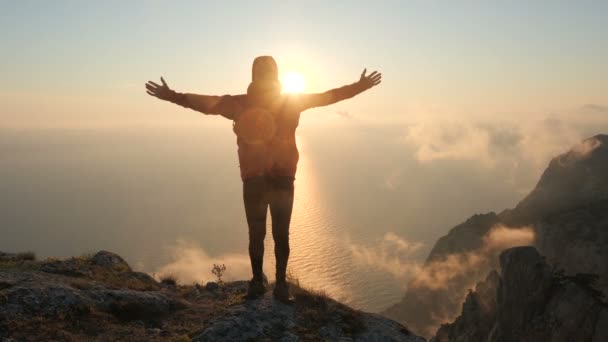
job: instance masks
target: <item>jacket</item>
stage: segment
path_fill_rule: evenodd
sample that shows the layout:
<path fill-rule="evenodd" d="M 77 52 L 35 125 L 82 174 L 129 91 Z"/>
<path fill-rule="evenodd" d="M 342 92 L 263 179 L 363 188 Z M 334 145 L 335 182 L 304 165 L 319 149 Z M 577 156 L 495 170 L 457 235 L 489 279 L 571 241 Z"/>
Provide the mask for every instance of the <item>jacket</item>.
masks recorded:
<path fill-rule="evenodd" d="M 233 121 L 233 130 L 237 136 L 238 154 L 242 181 L 258 176 L 278 176 L 295 178 L 299 156 L 295 136 L 301 112 L 311 108 L 326 106 L 353 97 L 369 88 L 356 81 L 355 83 L 321 93 L 307 94 L 282 94 L 263 105 L 250 103 L 247 94 L 215 96 L 192 94 L 177 94 L 172 102 L 205 114 L 222 116 Z"/>

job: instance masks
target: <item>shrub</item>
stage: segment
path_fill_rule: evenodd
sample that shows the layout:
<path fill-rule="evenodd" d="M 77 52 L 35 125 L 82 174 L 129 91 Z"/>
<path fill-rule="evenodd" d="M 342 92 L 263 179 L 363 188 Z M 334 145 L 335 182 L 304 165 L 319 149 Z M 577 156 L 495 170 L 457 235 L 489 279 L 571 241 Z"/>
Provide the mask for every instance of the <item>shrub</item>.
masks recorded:
<path fill-rule="evenodd" d="M 226 266 L 224 264 L 220 265 L 218 264 L 214 264 L 212 270 L 211 270 L 213 274 L 217 277 L 217 282 L 218 284 L 223 286 L 224 285 L 224 281 L 222 279 L 223 274 L 226 270 Z"/>

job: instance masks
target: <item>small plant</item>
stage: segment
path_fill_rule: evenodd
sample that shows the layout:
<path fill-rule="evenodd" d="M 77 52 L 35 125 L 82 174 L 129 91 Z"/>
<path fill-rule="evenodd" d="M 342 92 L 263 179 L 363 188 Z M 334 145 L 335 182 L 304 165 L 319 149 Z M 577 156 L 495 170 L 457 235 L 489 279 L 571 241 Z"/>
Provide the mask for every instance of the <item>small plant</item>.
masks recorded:
<path fill-rule="evenodd" d="M 224 264 L 220 265 L 218 264 L 214 264 L 212 269 L 212 273 L 217 277 L 217 283 L 222 286 L 224 285 L 224 281 L 222 279 L 223 274 L 226 270 L 226 266 Z"/>
<path fill-rule="evenodd" d="M 171 274 L 167 274 L 160 277 L 160 283 L 164 285 L 176 286 L 177 284 L 177 278 L 175 275 Z"/>

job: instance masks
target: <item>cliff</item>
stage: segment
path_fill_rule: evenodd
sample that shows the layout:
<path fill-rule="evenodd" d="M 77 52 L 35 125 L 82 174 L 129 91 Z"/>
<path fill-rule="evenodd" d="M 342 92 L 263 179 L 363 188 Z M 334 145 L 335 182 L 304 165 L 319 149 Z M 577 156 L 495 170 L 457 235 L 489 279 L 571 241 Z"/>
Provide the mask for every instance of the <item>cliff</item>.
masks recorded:
<path fill-rule="evenodd" d="M 119 255 L 102 251 L 94 255 L 60 260 L 52 259 L 37 261 L 32 253 L 11 254 L 0 252 L 0 340 L 5 341 L 213 341 L 300 341 L 340 340 L 345 341 L 401 341 L 416 342 L 425 340 L 412 334 L 401 324 L 378 315 L 355 310 L 321 294 L 301 288 L 296 283 L 292 286 L 296 299 L 294 305 L 285 305 L 273 300 L 270 292 L 261 299 L 247 301 L 243 298 L 247 288 L 247 281 L 237 281 L 220 285 L 216 283 L 185 285 L 179 285 L 170 279 L 158 282 L 148 274 L 134 271 Z"/>
<path fill-rule="evenodd" d="M 484 281 L 477 284 L 476 290 L 469 293 L 462 307 L 461 315 L 452 323 L 442 325 L 431 342 L 469 342 L 486 341 L 490 342 L 511 341 L 531 342 L 540 341 L 583 341 L 596 342 L 608 340 L 608 306 L 603 300 L 603 296 L 593 286 L 595 277 L 588 274 L 567 275 L 546 262 L 534 247 L 516 247 L 504 251 L 500 256 L 500 276 L 493 270 Z"/>
<path fill-rule="evenodd" d="M 402 300 L 385 311 L 385 315 L 406 324 L 416 332 L 431 337 L 440 324 L 452 321 L 457 316 L 468 291 L 491 270 L 498 268 L 498 253 L 507 248 L 522 245 L 534 245 L 552 263 L 570 273 L 596 273 L 600 276 L 596 285 L 603 291 L 608 290 L 608 135 L 598 135 L 583 141 L 567 152 L 552 159 L 535 188 L 512 209 L 505 210 L 499 214 L 491 213 L 475 215 L 463 223 L 452 228 L 447 235 L 437 241 L 425 263 L 422 274 L 411 281 Z M 441 286 L 433 286 L 427 281 L 421 281 L 420 277 L 429 278 L 429 273 L 438 279 L 437 272 L 444 271 L 443 264 L 457 268 L 458 272 L 450 275 Z M 503 228 L 502 243 L 496 244 L 493 235 L 497 228 Z M 523 236 L 529 233 L 529 239 L 510 239 L 516 235 Z M 482 260 L 474 263 L 468 262 L 472 256 Z M 412 310 L 413 307 L 424 308 L 423 310 Z M 454 266 L 454 260 L 458 261 L 458 267 Z"/>

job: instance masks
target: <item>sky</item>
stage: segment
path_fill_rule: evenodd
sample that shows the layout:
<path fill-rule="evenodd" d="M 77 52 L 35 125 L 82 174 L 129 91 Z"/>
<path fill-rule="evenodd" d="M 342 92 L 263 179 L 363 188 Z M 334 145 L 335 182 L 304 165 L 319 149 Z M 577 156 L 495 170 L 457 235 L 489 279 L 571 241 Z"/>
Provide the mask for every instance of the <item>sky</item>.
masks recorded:
<path fill-rule="evenodd" d="M 474 214 L 511 208 L 534 187 L 550 159 L 592 135 L 608 131 L 608 1 L 388 1 L 61 1 L 0 0 L 0 211 L 1 250 L 33 250 L 41 255 L 70 255 L 107 248 L 127 257 L 137 268 L 150 270 L 165 262 L 161 247 L 180 238 L 200 245 L 203 256 L 237 252 L 247 259 L 236 147 L 230 121 L 218 116 L 209 116 L 149 97 L 143 85 L 162 76 L 175 91 L 212 95 L 244 93 L 251 79 L 251 63 L 257 55 L 274 55 L 281 76 L 296 72 L 305 80 L 304 92 L 320 92 L 357 81 L 363 69 L 382 71 L 382 84 L 352 99 L 302 113 L 296 137 L 301 158 L 296 183 L 295 231 L 305 235 L 318 230 L 330 247 L 314 243 L 325 252 L 360 251 L 381 261 L 372 267 L 394 265 L 388 245 L 422 246 L 415 256 L 406 253 L 396 261 L 420 262 L 439 237 Z M 405 280 L 384 282 L 397 297 Z M 377 283 L 365 280 L 374 299 Z M 344 264 L 341 271 L 357 275 Z"/>
<path fill-rule="evenodd" d="M 330 108 L 312 110 L 311 121 L 325 121 L 323 113 L 345 113 L 370 122 L 413 121 L 429 118 L 486 120 L 505 118 L 526 118 L 594 106 L 608 106 L 608 28 L 608 2 L 604 1 L 306 1 L 217 1 L 105 1 L 0 1 L 0 127 L 137 125 L 142 124 L 189 124 L 198 120 L 195 114 L 151 98 L 144 92 L 144 82 L 164 76 L 170 86 L 178 91 L 206 94 L 235 94 L 244 92 L 250 80 L 251 61 L 258 55 L 274 55 L 282 74 L 291 71 L 300 72 L 306 81 L 305 92 L 319 92 L 356 81 L 364 67 L 383 72 L 383 83 L 369 94 Z"/>

